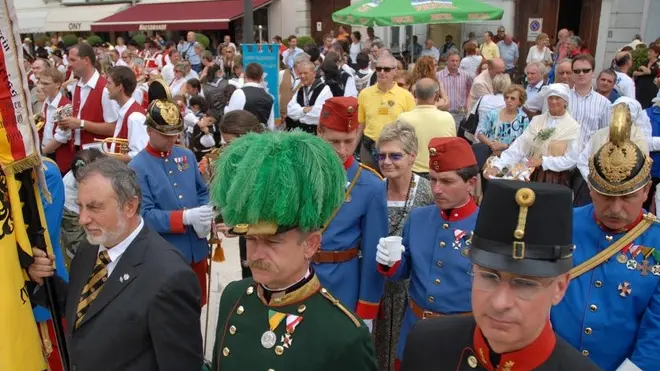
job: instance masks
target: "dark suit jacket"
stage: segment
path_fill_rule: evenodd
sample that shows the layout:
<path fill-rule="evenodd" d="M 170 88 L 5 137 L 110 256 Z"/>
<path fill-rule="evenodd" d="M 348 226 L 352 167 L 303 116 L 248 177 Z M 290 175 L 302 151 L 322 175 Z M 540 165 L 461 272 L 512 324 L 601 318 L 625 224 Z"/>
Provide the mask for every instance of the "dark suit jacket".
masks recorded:
<path fill-rule="evenodd" d="M 489 370 L 480 363 L 475 365 L 474 362 L 479 358 L 473 348 L 473 337 L 476 325 L 473 317 L 447 317 L 421 321 L 413 328 L 407 339 L 402 364 L 401 371 L 482 371 Z M 557 335 L 555 348 L 545 363 L 534 370 L 538 371 L 599 371 L 598 367 L 563 340 Z M 521 369 L 521 371 L 532 371 Z"/>
<path fill-rule="evenodd" d="M 200 318 L 200 287 L 195 274 L 176 249 L 145 225 L 123 254 L 78 328 L 74 326 L 79 298 L 97 259 L 98 247 L 83 242 L 72 262 L 65 306 L 66 335 L 72 371 L 200 371 L 203 363 L 203 355 Z"/>

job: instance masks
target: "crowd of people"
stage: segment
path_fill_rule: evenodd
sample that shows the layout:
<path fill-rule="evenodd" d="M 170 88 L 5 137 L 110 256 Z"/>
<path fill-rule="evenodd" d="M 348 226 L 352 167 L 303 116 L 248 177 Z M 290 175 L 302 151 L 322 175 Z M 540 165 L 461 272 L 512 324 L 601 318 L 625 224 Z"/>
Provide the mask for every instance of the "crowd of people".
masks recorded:
<path fill-rule="evenodd" d="M 655 350 L 660 349 L 660 251 L 660 228 L 653 214 L 655 188 L 660 181 L 660 98 L 658 87 L 660 41 L 648 45 L 648 62 L 633 72 L 630 46 L 617 53 L 611 67 L 597 74 L 595 60 L 576 35 L 561 29 L 556 46 L 541 33 L 521 67 L 518 41 L 502 27 L 458 46 L 450 35 L 439 49 L 431 39 L 414 51 L 414 64 L 398 57 L 368 28 L 366 37 L 342 26 L 337 35 L 326 34 L 321 45 L 298 47 L 296 35 L 272 38 L 280 49 L 279 97 L 270 95 L 264 83 L 264 68 L 256 62 L 244 65 L 240 50 L 228 37 L 212 53 L 190 32 L 176 43 L 154 35 L 142 45 L 117 39 L 117 45 L 79 43 L 69 48 L 45 48 L 26 61 L 47 180 L 64 190 L 46 213 L 55 250 L 53 257 L 35 248 L 35 261 L 28 270 L 35 304 L 47 304 L 38 286 L 53 275 L 62 291 L 70 370 L 296 370 L 413 370 L 503 369 L 653 370 Z M 200 313 L 209 298 L 207 283 L 210 260 L 223 261 L 222 238 L 239 238 L 243 280 L 225 286 L 219 307 L 213 359 L 204 366 Z M 38 317 L 51 371 L 61 369 L 52 320 L 42 313 Z"/>

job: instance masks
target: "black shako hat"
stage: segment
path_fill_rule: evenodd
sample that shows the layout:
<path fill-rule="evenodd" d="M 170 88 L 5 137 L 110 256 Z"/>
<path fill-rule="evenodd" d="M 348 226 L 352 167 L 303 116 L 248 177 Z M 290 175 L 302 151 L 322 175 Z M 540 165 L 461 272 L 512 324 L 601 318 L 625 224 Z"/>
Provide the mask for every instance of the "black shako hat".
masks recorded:
<path fill-rule="evenodd" d="M 471 259 L 473 263 L 486 268 L 507 272 L 512 274 L 539 277 L 552 277 L 566 273 L 572 268 L 573 262 L 572 255 L 574 248 L 572 241 L 573 220 L 572 193 L 570 189 L 564 186 L 554 184 L 516 181 L 512 180 L 494 180 L 489 183 L 489 187 L 481 204 L 472 240 Z"/>

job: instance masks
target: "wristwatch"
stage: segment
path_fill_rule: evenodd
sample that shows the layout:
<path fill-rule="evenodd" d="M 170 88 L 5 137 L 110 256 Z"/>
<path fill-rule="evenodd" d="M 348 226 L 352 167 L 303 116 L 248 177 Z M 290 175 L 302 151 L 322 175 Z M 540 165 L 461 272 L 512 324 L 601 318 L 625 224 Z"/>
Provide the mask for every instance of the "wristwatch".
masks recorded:
<path fill-rule="evenodd" d="M 85 120 L 81 120 L 80 125 L 80 129 L 84 129 L 85 124 Z"/>

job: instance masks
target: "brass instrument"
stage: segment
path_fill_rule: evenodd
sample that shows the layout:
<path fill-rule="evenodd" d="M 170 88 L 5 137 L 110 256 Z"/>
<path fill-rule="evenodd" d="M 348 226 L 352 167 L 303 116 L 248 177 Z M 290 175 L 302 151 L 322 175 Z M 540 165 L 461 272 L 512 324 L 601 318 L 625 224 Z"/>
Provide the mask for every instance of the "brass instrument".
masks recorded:
<path fill-rule="evenodd" d="M 41 131 L 42 130 L 44 126 L 46 121 L 41 112 L 37 113 L 36 112 L 33 116 L 33 119 L 35 123 L 37 131 Z"/>
<path fill-rule="evenodd" d="M 127 155 L 129 152 L 129 141 L 126 139 L 114 137 L 109 137 L 104 139 L 95 139 L 95 142 L 100 143 L 101 150 L 104 154 L 114 156 L 118 156 Z M 111 151 L 111 145 L 115 143 L 115 152 Z"/>

